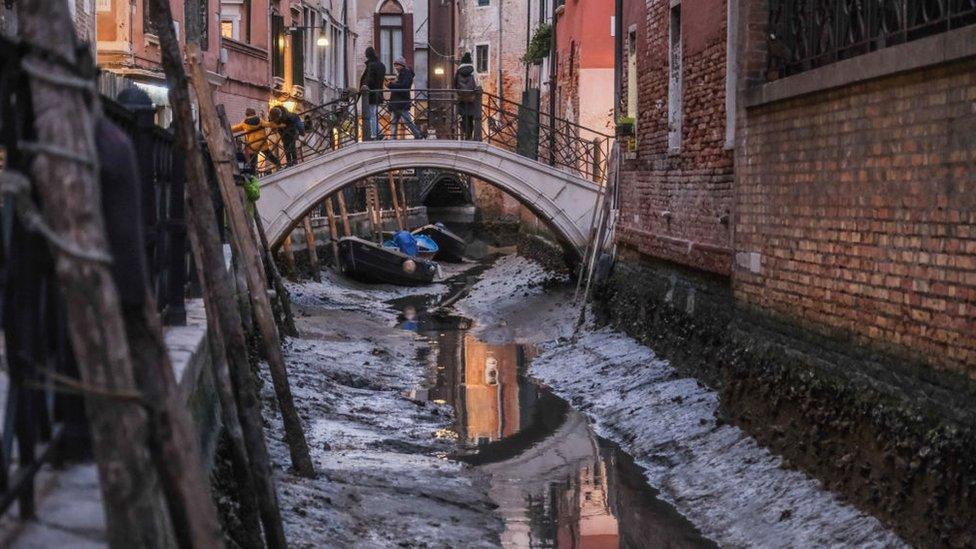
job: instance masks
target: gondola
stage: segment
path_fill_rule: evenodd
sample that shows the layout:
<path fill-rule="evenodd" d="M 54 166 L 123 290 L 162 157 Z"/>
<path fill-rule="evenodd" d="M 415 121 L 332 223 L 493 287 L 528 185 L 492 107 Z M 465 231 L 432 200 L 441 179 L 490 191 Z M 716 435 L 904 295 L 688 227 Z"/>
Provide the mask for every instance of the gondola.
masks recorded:
<path fill-rule="evenodd" d="M 462 262 L 466 247 L 466 243 L 464 239 L 449 230 L 440 223 L 423 226 L 411 232 L 415 235 L 422 234 L 431 238 L 437 245 L 439 249 L 434 258 L 438 260 L 453 262 Z"/>
<path fill-rule="evenodd" d="M 378 244 L 356 237 L 344 237 L 339 240 L 339 262 L 342 273 L 352 278 L 367 282 L 386 283 L 405 286 L 417 286 L 431 283 L 438 270 L 435 262 L 417 257 L 410 257 L 395 249 L 385 248 Z"/>

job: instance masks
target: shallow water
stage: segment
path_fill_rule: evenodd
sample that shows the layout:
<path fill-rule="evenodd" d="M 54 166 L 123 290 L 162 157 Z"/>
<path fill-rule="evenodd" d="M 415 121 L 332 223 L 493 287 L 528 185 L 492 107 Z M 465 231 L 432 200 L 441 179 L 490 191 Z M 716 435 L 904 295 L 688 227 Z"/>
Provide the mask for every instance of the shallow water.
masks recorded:
<path fill-rule="evenodd" d="M 422 335 L 430 344 L 420 357 L 428 363 L 426 387 L 408 394 L 411 398 L 451 405 L 455 412 L 454 425 L 438 435 L 456 440 L 456 449 L 451 457 L 471 464 L 490 477 L 491 496 L 506 524 L 501 540 L 506 547 L 606 548 L 611 547 L 704 547 L 715 546 L 671 506 L 657 498 L 656 491 L 646 483 L 642 470 L 617 446 L 595 435 L 586 419 L 570 405 L 525 375 L 536 351 L 529 345 L 485 343 L 472 333 L 472 320 L 443 312 L 439 307 L 466 289 L 482 269 L 474 269 L 447 282 L 452 291 L 443 296 L 409 296 L 389 302 L 399 311 L 399 327 Z"/>

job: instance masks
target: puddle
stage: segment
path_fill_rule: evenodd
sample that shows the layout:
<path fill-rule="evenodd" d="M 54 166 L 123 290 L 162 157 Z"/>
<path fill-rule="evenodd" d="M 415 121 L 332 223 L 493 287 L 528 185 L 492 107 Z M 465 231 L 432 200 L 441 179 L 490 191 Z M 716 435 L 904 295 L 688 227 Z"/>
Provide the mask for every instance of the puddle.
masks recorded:
<path fill-rule="evenodd" d="M 421 358 L 428 363 L 427 387 L 410 393 L 411 398 L 447 404 L 455 409 L 455 422 L 450 433 L 438 433 L 457 440 L 453 457 L 479 468 L 490 477 L 491 494 L 506 525 L 502 538 L 505 548 L 715 547 L 695 527 L 656 494 L 633 459 L 615 445 L 595 435 L 582 414 L 525 375 L 535 352 L 531 345 L 489 345 L 470 333 L 471 320 L 445 313 L 439 307 L 470 286 L 480 270 L 474 270 L 447 282 L 451 290 L 446 296 L 410 296 L 389 302 L 400 311 L 399 328 L 415 331 L 429 340 L 430 348 Z"/>

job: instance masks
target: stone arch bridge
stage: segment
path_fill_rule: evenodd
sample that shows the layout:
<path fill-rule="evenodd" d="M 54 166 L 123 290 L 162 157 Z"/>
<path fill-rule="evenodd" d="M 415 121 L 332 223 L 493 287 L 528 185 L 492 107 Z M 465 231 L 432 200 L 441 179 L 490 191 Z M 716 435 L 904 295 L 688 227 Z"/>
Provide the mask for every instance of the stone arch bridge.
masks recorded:
<path fill-rule="evenodd" d="M 257 208 L 272 246 L 277 246 L 306 215 L 323 200 L 345 187 L 368 177 L 396 170 L 427 168 L 453 171 L 476 177 L 509 193 L 532 211 L 554 231 L 567 249 L 581 255 L 589 236 L 594 212 L 603 189 L 606 155 L 600 151 L 609 148 L 609 137 L 563 121 L 561 129 L 545 123 L 545 118 L 537 115 L 533 124 L 533 139 L 547 143 L 553 152 L 543 154 L 550 162 L 535 160 L 513 152 L 511 144 L 518 139 L 517 122 L 525 119 L 525 109 L 519 106 L 506 109 L 498 98 L 484 94 L 479 140 L 458 140 L 443 132 L 430 131 L 436 138 L 363 141 L 360 133 L 357 101 L 329 111 L 328 125 L 318 123 L 322 116 L 303 114 L 308 131 L 300 145 L 305 159 L 293 166 L 268 173 L 261 178 L 261 196 Z M 435 119 L 432 99 L 414 99 L 414 111 L 431 112 L 429 119 Z M 357 126 L 352 128 L 336 122 L 337 111 Z"/>

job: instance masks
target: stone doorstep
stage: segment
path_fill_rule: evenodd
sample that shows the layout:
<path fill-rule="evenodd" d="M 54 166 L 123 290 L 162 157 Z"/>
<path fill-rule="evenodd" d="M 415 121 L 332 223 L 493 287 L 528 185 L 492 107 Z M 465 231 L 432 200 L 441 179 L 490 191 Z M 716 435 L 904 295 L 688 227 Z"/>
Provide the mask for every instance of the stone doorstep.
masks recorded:
<path fill-rule="evenodd" d="M 90 548 L 107 548 L 105 537 L 106 525 L 97 470 L 93 463 L 71 465 L 61 470 L 55 470 L 48 466 L 43 467 L 35 480 L 36 491 L 37 519 L 21 523 L 14 508 L 0 519 L 0 546 L 15 549 L 29 549 L 53 547 Z M 206 318 L 202 299 L 191 299 L 186 302 L 187 326 L 165 327 L 164 339 L 169 352 L 176 379 L 185 402 L 189 401 L 209 357 Z"/>

